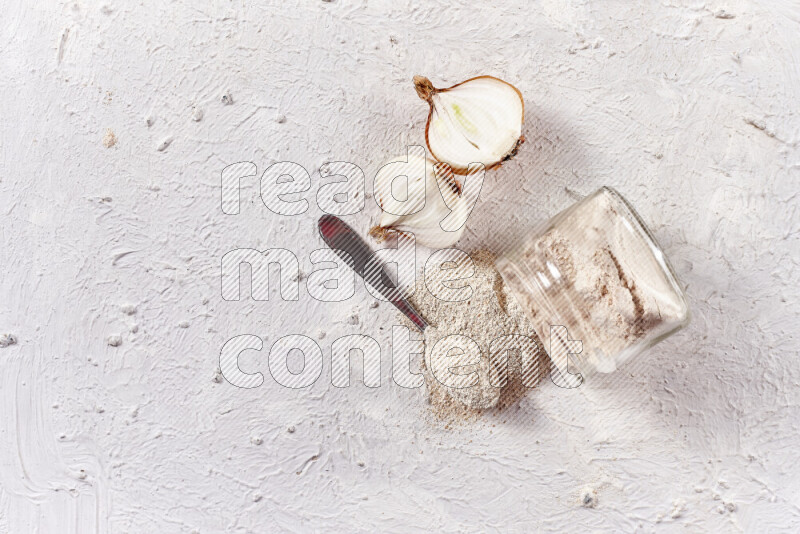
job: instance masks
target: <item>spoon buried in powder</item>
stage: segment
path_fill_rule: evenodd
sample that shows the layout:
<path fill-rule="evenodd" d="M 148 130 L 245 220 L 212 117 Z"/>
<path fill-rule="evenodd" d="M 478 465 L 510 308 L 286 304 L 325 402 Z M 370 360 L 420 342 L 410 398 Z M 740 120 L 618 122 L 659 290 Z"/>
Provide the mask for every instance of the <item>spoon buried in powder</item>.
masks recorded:
<path fill-rule="evenodd" d="M 318 222 L 319 230 L 324 242 L 360 276 L 376 290 L 384 296 L 413 322 L 423 332 L 428 324 L 406 299 L 402 295 L 380 261 L 376 258 L 370 246 L 348 225 L 337 217 L 330 215 L 323 215 Z"/>

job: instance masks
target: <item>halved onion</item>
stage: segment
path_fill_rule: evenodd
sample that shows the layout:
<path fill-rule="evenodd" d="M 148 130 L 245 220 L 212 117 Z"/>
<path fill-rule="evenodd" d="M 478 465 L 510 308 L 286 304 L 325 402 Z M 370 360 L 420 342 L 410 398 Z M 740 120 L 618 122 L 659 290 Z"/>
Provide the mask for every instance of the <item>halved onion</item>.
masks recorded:
<path fill-rule="evenodd" d="M 426 129 L 426 142 L 432 157 L 441 162 L 448 163 L 456 173 L 462 174 L 466 172 L 470 163 L 483 163 L 487 169 L 493 167 L 514 156 L 524 139 L 521 133 L 524 116 L 524 102 L 521 92 L 511 84 L 491 76 L 481 76 L 467 80 L 446 89 L 437 89 L 426 77 L 414 76 L 414 83 L 418 96 L 429 103 L 430 109 Z"/>

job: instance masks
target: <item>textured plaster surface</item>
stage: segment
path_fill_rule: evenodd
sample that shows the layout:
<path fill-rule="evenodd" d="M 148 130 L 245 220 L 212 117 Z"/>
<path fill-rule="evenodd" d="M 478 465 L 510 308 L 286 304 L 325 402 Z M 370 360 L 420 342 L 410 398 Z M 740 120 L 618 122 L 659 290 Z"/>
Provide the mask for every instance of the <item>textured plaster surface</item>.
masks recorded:
<path fill-rule="evenodd" d="M 800 369 L 797 350 L 800 303 L 800 4 L 791 0 L 659 2 L 511 1 L 496 5 L 462 1 L 157 2 L 4 0 L 0 28 L 0 328 L 19 342 L 0 348 L 0 532 L 534 531 L 715 532 L 800 532 Z M 517 158 L 489 176 L 460 248 L 511 242 L 526 229 L 604 184 L 617 187 L 639 208 L 685 283 L 694 315 L 691 325 L 612 377 L 568 392 L 547 382 L 524 398 L 517 409 L 450 428 L 429 419 L 424 392 L 392 385 L 389 331 L 399 321 L 389 304 L 370 309 L 371 298 L 360 284 L 354 298 L 339 304 L 315 302 L 301 286 L 299 302 L 281 302 L 275 289 L 269 302 L 225 302 L 220 295 L 220 258 L 230 249 L 284 247 L 296 253 L 305 274 L 313 269 L 307 254 L 322 245 L 316 234 L 318 169 L 325 161 L 350 160 L 365 170 L 368 186 L 381 163 L 422 142 L 427 108 L 410 85 L 415 73 L 444 86 L 486 73 L 516 84 L 526 98 L 525 142 Z M 372 335 L 384 349 L 381 388 L 331 388 L 328 360 L 318 383 L 306 391 L 289 391 L 276 385 L 267 372 L 267 350 L 277 338 L 293 332 L 315 338 L 329 359 L 331 341 L 351 332 Z M 261 174 L 272 162 L 297 161 L 312 173 L 309 211 L 298 217 L 271 214 L 260 201 L 257 178 L 243 180 L 241 214 L 232 217 L 220 211 L 220 171 L 231 162 L 253 161 Z M 214 378 L 222 344 L 239 333 L 261 336 L 266 350 L 242 355 L 242 368 L 266 374 L 264 386 L 246 391 Z M 346 219 L 365 232 L 379 211 L 370 201 L 365 212 Z"/>

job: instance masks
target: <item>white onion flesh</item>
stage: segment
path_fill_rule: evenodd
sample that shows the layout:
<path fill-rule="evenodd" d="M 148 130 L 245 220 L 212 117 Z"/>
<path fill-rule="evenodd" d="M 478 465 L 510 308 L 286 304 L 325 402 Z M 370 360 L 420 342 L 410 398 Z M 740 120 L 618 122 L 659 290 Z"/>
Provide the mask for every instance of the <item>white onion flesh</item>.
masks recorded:
<path fill-rule="evenodd" d="M 389 232 L 413 233 L 418 244 L 432 248 L 445 248 L 454 244 L 464 232 L 465 225 L 454 231 L 445 231 L 440 224 L 453 210 L 460 219 L 466 219 L 466 214 L 469 207 L 461 196 L 457 183 L 445 174 L 436 171 L 437 162 L 423 156 L 424 152 L 421 146 L 418 153 L 409 151 L 409 156 L 393 159 L 377 172 L 374 193 L 383 211 L 378 224 L 369 233 L 381 239 Z M 409 165 L 408 188 L 408 202 L 398 201 L 392 193 L 391 188 L 396 175 L 390 163 L 407 161 Z"/>
<path fill-rule="evenodd" d="M 481 76 L 443 90 L 435 89 L 425 77 L 414 77 L 418 95 L 430 103 L 430 112 L 426 129 L 426 140 L 432 156 L 438 161 L 448 163 L 456 173 L 467 169 L 470 163 L 483 163 L 487 169 L 515 155 L 518 146 L 524 139 L 521 134 L 524 115 L 524 103 L 520 92 L 507 82 L 488 76 Z"/>

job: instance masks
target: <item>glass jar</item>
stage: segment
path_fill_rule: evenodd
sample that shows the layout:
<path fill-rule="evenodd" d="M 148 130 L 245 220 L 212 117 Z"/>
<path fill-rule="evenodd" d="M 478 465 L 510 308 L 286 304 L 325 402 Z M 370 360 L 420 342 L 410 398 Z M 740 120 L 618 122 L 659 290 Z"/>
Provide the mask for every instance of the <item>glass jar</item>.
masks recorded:
<path fill-rule="evenodd" d="M 553 364 L 552 377 L 558 386 L 575 387 L 591 374 L 612 372 L 625 362 L 688 324 L 690 316 L 687 300 L 674 272 L 656 241 L 632 206 L 615 189 L 604 187 L 560 213 L 532 232 L 497 260 L 497 267 L 514 296 L 526 311 Z"/>

